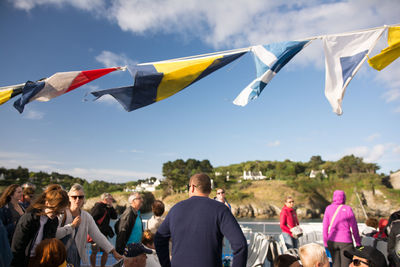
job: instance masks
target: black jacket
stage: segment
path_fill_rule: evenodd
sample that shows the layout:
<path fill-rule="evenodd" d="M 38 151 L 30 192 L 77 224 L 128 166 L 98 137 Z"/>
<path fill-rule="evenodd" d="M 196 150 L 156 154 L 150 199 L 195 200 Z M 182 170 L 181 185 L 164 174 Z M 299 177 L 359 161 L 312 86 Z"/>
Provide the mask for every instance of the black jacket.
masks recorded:
<path fill-rule="evenodd" d="M 2 220 L 3 224 L 6 229 L 8 234 L 8 238 L 11 245 L 11 242 L 16 225 L 19 219 L 19 218 L 15 220 L 15 218 L 13 218 L 10 205 L 12 204 L 8 203 L 1 208 L 0 209 L 0 219 Z M 24 211 L 25 211 L 24 207 L 19 203 L 18 203 L 22 209 Z"/>
<path fill-rule="evenodd" d="M 115 210 L 112 206 L 108 207 L 105 203 L 101 202 L 97 202 L 94 206 L 91 211 L 91 214 L 96 223 L 103 235 L 107 236 L 111 238 L 115 235 L 112 229 L 109 224 L 110 223 L 110 219 L 117 219 L 118 216 Z M 100 220 L 104 215 L 106 211 L 107 213 L 101 224 L 98 224 L 98 220 Z"/>
<path fill-rule="evenodd" d="M 119 219 L 116 223 L 115 226 L 115 230 L 117 235 L 116 242 L 116 251 L 122 255 L 124 251 L 124 249 L 128 241 L 135 223 L 136 219 L 138 215 L 137 211 L 135 210 L 130 206 L 126 208 L 126 209 Z"/>
<path fill-rule="evenodd" d="M 11 266 L 19 267 L 28 266 L 31 248 L 40 228 L 40 221 L 39 210 L 32 210 L 22 215 L 19 220 L 14 233 L 11 245 L 11 250 L 13 254 L 13 259 L 11 263 Z M 43 239 L 54 238 L 56 234 L 58 223 L 57 216 L 53 219 L 48 218 L 48 219 L 44 226 L 43 233 Z"/>

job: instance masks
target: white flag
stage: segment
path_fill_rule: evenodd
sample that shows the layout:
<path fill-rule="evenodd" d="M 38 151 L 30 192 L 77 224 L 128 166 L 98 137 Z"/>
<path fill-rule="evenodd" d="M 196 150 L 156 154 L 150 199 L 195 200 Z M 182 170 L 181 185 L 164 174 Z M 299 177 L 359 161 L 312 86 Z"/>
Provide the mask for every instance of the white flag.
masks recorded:
<path fill-rule="evenodd" d="M 368 55 L 384 32 L 385 28 L 381 28 L 367 31 L 352 33 L 333 35 L 328 35 L 323 37 L 323 43 L 325 54 L 326 80 L 325 81 L 325 95 L 332 107 L 334 112 L 339 115 L 343 114 L 341 106 L 346 87 L 357 72 L 366 59 Z"/>

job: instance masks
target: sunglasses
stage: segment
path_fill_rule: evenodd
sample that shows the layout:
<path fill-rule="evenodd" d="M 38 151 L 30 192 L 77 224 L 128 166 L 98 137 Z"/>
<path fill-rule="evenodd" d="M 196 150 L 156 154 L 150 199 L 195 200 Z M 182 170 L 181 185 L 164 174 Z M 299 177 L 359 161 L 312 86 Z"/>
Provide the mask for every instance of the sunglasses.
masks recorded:
<path fill-rule="evenodd" d="M 364 261 L 362 261 L 358 259 L 353 259 L 352 261 L 354 266 L 361 266 L 362 263 L 368 266 L 369 266 L 369 263 Z"/>
<path fill-rule="evenodd" d="M 77 196 L 69 196 L 75 200 L 78 198 L 81 200 L 82 199 L 84 199 L 84 195 L 81 195 Z"/>
<path fill-rule="evenodd" d="M 217 192 L 218 195 L 223 194 L 225 194 L 225 192 Z"/>

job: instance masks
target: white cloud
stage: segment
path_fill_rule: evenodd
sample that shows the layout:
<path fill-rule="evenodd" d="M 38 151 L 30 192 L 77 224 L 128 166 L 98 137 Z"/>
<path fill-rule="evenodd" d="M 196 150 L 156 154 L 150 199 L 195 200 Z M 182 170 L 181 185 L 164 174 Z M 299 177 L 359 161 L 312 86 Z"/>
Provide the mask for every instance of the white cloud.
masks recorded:
<path fill-rule="evenodd" d="M 100 11 L 104 12 L 105 4 L 105 0 L 8 0 L 17 8 L 29 11 L 37 6 L 50 5 L 56 6 L 56 7 L 60 8 L 66 5 L 69 5 L 75 8 L 84 10 L 89 11 L 94 11 L 98 12 Z"/>
<path fill-rule="evenodd" d="M 385 97 L 386 102 L 392 102 L 398 99 L 400 99 L 400 89 L 392 89 L 388 91 L 383 94 L 384 99 Z"/>
<path fill-rule="evenodd" d="M 271 142 L 267 144 L 267 146 L 272 147 L 277 147 L 281 145 L 279 144 L 281 144 L 279 140 L 278 140 Z"/>
<path fill-rule="evenodd" d="M 376 162 L 380 159 L 381 159 L 388 147 L 388 145 L 379 144 L 372 147 L 372 148 L 365 146 L 363 146 L 351 148 L 346 149 L 344 155 L 348 155 L 352 154 L 358 157 L 362 157 L 363 158 L 365 162 Z"/>
<path fill-rule="evenodd" d="M 199 38 L 215 46 L 238 46 L 307 37 L 322 34 L 354 30 L 394 23 L 398 23 L 398 15 L 400 11 L 400 5 L 393 0 L 371 1 L 352 0 L 344 2 L 329 2 L 318 0 L 281 1 L 269 0 L 185 0 L 155 0 L 151 1 L 139 0 L 117 0 L 109 2 L 104 0 L 13 0 L 14 7 L 29 11 L 37 6 L 50 5 L 61 7 L 67 5 L 90 12 L 101 15 L 118 24 L 122 30 L 136 33 L 155 32 L 178 33 Z"/>
<path fill-rule="evenodd" d="M 31 109 L 26 110 L 23 114 L 23 116 L 25 119 L 38 120 L 42 119 L 44 117 L 44 113 L 42 112 Z"/>
<path fill-rule="evenodd" d="M 400 113 L 400 106 L 396 108 L 394 110 L 395 113 Z"/>
<path fill-rule="evenodd" d="M 163 175 L 156 173 L 144 172 L 128 170 L 114 169 L 88 168 L 64 168 L 59 166 L 65 166 L 66 162 L 59 162 L 52 160 L 43 159 L 39 155 L 17 152 L 0 151 L 0 167 L 13 168 L 20 166 L 27 168 L 34 171 L 57 172 L 63 174 L 67 174 L 83 178 L 91 181 L 95 179 L 99 179 L 111 182 L 125 182 L 133 180 L 146 178 L 152 176 L 161 178 Z"/>
<path fill-rule="evenodd" d="M 371 142 L 375 140 L 381 136 L 379 133 L 375 133 L 371 135 L 366 138 L 366 141 Z"/>
<path fill-rule="evenodd" d="M 141 179 L 149 177 L 156 177 L 161 178 L 162 176 L 156 173 L 142 172 L 128 170 L 114 169 L 84 168 L 75 168 L 71 169 L 63 169 L 51 170 L 61 173 L 66 173 L 73 176 L 81 177 L 87 179 L 91 181 L 95 179 L 99 179 L 111 182 L 115 182 L 117 180 L 120 182 L 126 182 L 134 180 Z"/>
<path fill-rule="evenodd" d="M 145 152 L 140 150 L 134 149 L 133 149 L 129 152 L 136 153 L 143 153 Z"/>
<path fill-rule="evenodd" d="M 114 67 L 118 66 L 133 65 L 138 63 L 128 58 L 126 55 L 122 54 L 118 54 L 108 51 L 102 51 L 97 57 L 96 55 L 96 60 L 101 63 L 106 67 Z"/>
<path fill-rule="evenodd" d="M 400 154 L 400 146 L 397 146 L 393 147 L 393 152 L 397 154 Z"/>

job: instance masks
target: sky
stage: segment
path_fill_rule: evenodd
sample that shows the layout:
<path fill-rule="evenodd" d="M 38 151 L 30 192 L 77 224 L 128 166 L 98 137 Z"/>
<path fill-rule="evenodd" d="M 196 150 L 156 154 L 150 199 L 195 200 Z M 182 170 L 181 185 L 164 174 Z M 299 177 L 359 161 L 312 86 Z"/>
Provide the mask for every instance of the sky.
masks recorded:
<path fill-rule="evenodd" d="M 325 73 L 325 60 L 321 40 L 316 40 L 304 49 L 276 75 L 258 98 L 244 107 L 236 106 L 231 102 L 255 78 L 256 72 L 253 57 L 249 53 L 167 99 L 128 113 L 111 97 L 103 97 L 95 102 L 89 91 L 132 85 L 133 81 L 129 72 L 114 72 L 48 102 L 33 101 L 25 106 L 25 110 L 21 115 L 13 106 L 15 98 L 0 106 L 0 166 L 8 168 L 25 167 L 32 171 L 59 172 L 93 181 L 126 182 L 153 176 L 162 178 L 162 167 L 164 162 L 192 158 L 199 160 L 208 159 L 214 167 L 254 160 L 288 160 L 308 162 L 313 155 L 320 155 L 322 159 L 335 161 L 346 155 L 354 154 L 368 162 L 377 163 L 381 169 L 377 172 L 387 174 L 400 168 L 400 59 L 379 73 L 365 63 L 347 88 L 342 105 L 344 115 L 336 116 L 324 95 Z M 0 0 L 0 87 L 48 77 L 57 72 L 86 70 L 164 60 L 276 42 L 298 40 L 313 36 L 346 32 L 400 23 L 400 4 L 393 0 L 375 0 L 324 1 L 312 0 L 285 1 L 265 0 L 114 0 Z M 384 35 L 373 51 L 373 55 L 388 45 Z"/>

